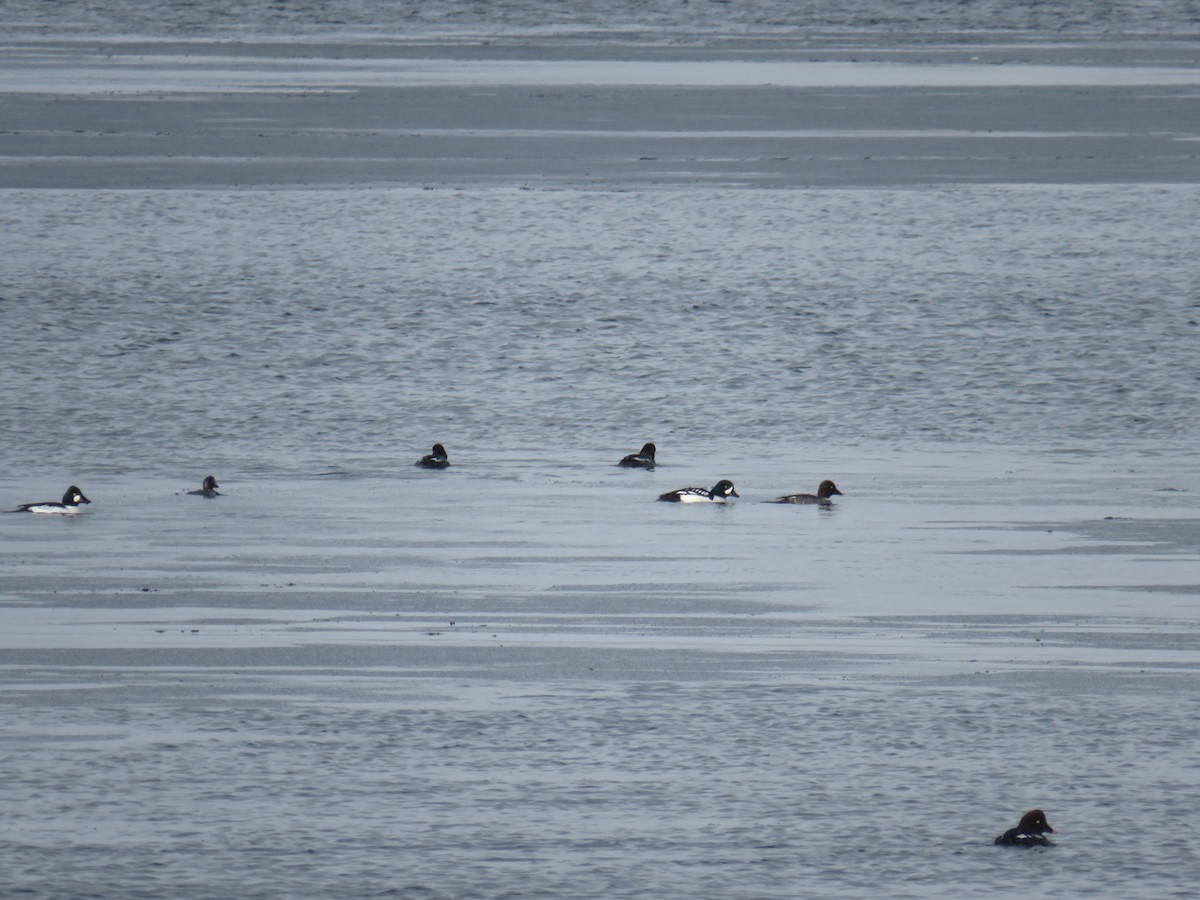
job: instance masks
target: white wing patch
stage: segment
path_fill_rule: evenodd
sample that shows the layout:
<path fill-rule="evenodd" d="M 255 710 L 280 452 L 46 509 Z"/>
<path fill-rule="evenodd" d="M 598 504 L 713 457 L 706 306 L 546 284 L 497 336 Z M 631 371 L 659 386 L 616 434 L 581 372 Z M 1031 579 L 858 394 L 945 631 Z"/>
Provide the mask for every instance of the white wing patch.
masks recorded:
<path fill-rule="evenodd" d="M 77 514 L 79 511 L 78 507 L 67 506 L 60 504 L 39 504 L 28 507 L 30 512 L 44 514 Z"/>

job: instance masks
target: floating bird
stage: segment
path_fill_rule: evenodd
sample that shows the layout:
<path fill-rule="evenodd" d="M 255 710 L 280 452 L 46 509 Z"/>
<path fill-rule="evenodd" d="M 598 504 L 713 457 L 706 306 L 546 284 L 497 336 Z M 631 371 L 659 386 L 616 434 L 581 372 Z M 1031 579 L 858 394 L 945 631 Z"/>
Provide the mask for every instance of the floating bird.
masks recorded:
<path fill-rule="evenodd" d="M 64 494 L 61 502 L 47 502 L 22 504 L 11 512 L 24 512 L 48 514 L 76 514 L 80 511 L 79 507 L 83 504 L 90 504 L 90 501 L 77 486 L 70 485 Z"/>
<path fill-rule="evenodd" d="M 659 501 L 689 503 L 708 502 L 725 503 L 729 497 L 739 497 L 731 481 L 724 479 L 718 482 L 711 490 L 695 487 L 689 487 L 662 494 L 657 498 Z"/>
<path fill-rule="evenodd" d="M 1045 832 L 1056 833 L 1054 828 L 1049 825 L 1043 811 L 1039 809 L 1034 809 L 1024 814 L 1016 827 L 1008 830 L 993 841 L 995 845 L 1028 847 L 1039 846 L 1053 846 L 1053 842 L 1044 836 Z"/>
<path fill-rule="evenodd" d="M 655 460 L 656 450 L 655 443 L 647 442 L 638 453 L 625 456 L 619 461 L 618 466 L 631 468 L 654 469 L 656 464 Z"/>
<path fill-rule="evenodd" d="M 764 502 L 799 504 L 815 504 L 823 506 L 832 506 L 831 495 L 843 495 L 832 480 L 825 480 L 820 483 L 816 494 L 793 494 L 782 496 L 774 500 Z"/>
<path fill-rule="evenodd" d="M 188 495 L 195 495 L 207 497 L 215 497 L 220 495 L 216 488 L 219 487 L 213 475 L 209 475 L 204 478 L 200 489 L 188 491 Z"/>
<path fill-rule="evenodd" d="M 433 445 L 431 453 L 423 457 L 414 464 L 418 467 L 429 469 L 444 469 L 450 466 L 447 452 L 441 443 L 437 443 Z"/>

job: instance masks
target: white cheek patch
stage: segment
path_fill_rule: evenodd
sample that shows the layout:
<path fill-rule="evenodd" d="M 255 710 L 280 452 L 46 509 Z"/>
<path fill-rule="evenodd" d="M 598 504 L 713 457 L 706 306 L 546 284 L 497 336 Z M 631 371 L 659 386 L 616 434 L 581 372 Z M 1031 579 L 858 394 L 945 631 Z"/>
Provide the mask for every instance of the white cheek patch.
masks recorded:
<path fill-rule="evenodd" d="M 73 502 L 77 504 L 81 502 L 82 498 L 81 494 L 76 494 L 72 497 Z"/>

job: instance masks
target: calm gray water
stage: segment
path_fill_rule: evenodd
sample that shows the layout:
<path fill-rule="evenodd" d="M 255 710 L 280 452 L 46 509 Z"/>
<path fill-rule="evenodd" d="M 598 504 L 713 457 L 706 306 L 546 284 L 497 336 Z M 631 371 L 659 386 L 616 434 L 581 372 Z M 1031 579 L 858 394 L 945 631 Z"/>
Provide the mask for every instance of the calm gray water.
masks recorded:
<path fill-rule="evenodd" d="M 329 33 L 385 38 L 482 31 L 561 62 L 574 57 L 545 36 L 588 32 L 588 53 L 691 36 L 866 42 L 878 58 L 895 46 L 979 39 L 1016 65 L 1026 40 L 1061 58 L 1187 61 L 1196 4 L 398 3 L 132 5 L 0 3 L 0 15 L 26 43 L 0 54 L 4 133 L 0 135 L 0 507 L 56 497 L 77 482 L 94 502 L 75 518 L 0 514 L 0 895 L 40 897 L 715 897 L 1192 896 L 1200 877 L 1195 796 L 1200 784 L 1200 520 L 1197 516 L 1200 276 L 1187 82 L 1055 91 L 809 92 L 828 187 L 794 182 L 804 158 L 773 170 L 772 109 L 806 127 L 786 93 L 666 87 L 554 92 L 558 106 L 529 105 L 521 85 L 424 91 L 401 82 L 346 98 L 287 87 L 213 95 L 207 69 L 114 42 L 115 62 L 58 36 L 272 37 Z M 1050 852 L 1008 852 L 989 842 L 1035 805 L 1061 833 Z M 412 100 L 404 158 L 430 157 L 391 182 L 374 155 L 392 139 L 388 109 Z M 732 477 L 743 499 L 729 507 L 656 504 L 659 492 Z M 828 477 L 846 492 L 831 510 L 760 503 Z M 624 157 L 665 121 L 674 137 L 649 182 Z M 889 169 L 855 176 L 887 107 Z M 746 101 L 745 144 L 702 136 Z M 235 56 L 242 77 L 277 78 L 263 47 Z M 650 439 L 662 465 L 648 473 L 612 465 Z M 478 118 L 487 121 L 486 154 L 446 139 Z M 411 466 L 437 440 L 455 463 L 443 473 Z M 583 165 L 528 188 L 544 143 L 547 166 Z M 184 495 L 212 471 L 224 495 L 212 500 Z M 133 99 L 86 82 L 95 75 L 135 85 Z M 470 42 L 440 47 L 448 68 L 475 53 Z M 986 138 L 990 107 L 1003 122 L 1004 140 Z M 590 119 L 616 136 L 591 145 Z M 536 112 L 505 138 L 507 116 Z"/>
<path fill-rule="evenodd" d="M 1196 579 L 1200 469 L 1189 455 L 852 450 L 709 458 L 664 444 L 661 470 L 629 473 L 579 452 L 564 460 L 502 452 L 437 474 L 380 461 L 374 474 L 317 477 L 218 469 L 225 495 L 212 501 L 178 494 L 183 479 L 94 473 L 85 481 L 94 504 L 77 519 L 0 516 L 0 591 L 5 891 L 40 897 L 517 896 L 961 896 L 964 884 L 989 895 L 1189 896 L 1200 870 L 1193 834 L 1198 742 Z M 988 842 L 1032 805 L 1045 806 L 1061 835 L 1051 853 L 1008 852 Z M 658 491 L 715 477 L 733 475 L 744 499 L 731 508 L 683 508 L 652 501 Z M 832 512 L 755 502 L 834 473 L 847 493 Z"/>

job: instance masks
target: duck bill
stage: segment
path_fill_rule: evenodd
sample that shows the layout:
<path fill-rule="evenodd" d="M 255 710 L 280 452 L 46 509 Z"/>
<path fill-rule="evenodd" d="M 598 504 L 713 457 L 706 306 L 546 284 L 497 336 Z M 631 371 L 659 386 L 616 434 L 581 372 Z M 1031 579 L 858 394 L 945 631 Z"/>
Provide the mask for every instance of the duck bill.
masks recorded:
<path fill-rule="evenodd" d="M 739 497 L 740 499 L 740 495 L 735 491 L 737 490 L 731 490 L 729 496 L 735 497 Z"/>

